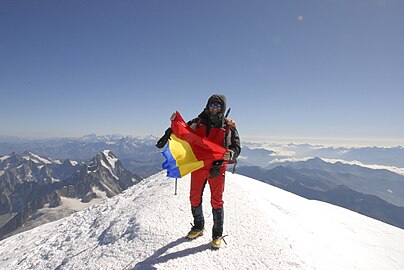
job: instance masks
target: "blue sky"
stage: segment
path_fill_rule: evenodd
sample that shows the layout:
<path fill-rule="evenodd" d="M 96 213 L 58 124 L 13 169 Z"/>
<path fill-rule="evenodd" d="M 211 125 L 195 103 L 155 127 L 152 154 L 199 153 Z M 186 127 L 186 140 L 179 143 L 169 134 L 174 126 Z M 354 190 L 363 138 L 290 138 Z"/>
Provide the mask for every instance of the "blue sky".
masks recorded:
<path fill-rule="evenodd" d="M 89 134 L 160 135 L 169 124 L 169 116 L 177 109 L 187 120 L 196 116 L 205 105 L 208 97 L 215 92 L 225 94 L 232 109 L 231 117 L 236 120 L 241 136 L 250 136 L 372 139 L 376 140 L 397 139 L 404 140 L 404 52 L 404 15 L 404 2 L 400 0 L 354 0 L 178 1 L 49 1 L 22 1 L 0 0 L 0 134 L 27 137 L 78 136 Z"/>

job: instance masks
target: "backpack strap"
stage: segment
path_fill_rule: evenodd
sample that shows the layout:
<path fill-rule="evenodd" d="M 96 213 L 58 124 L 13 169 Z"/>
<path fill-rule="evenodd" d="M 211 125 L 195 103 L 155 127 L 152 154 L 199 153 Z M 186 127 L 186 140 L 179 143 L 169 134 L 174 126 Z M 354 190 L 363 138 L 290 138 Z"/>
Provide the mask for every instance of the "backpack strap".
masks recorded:
<path fill-rule="evenodd" d="M 233 120 L 229 118 L 226 118 L 225 120 L 226 124 L 225 122 L 226 126 L 226 133 L 228 134 L 230 130 L 231 127 L 236 127 L 236 122 Z"/>
<path fill-rule="evenodd" d="M 229 130 L 233 127 L 236 127 L 236 123 L 235 121 L 231 119 L 226 117 L 225 119 L 225 140 L 224 144 L 226 149 L 227 149 L 227 138 L 229 135 L 231 131 Z M 237 159 L 233 161 L 229 161 L 226 163 L 230 164 L 234 164 L 233 165 L 232 173 L 234 174 L 236 169 L 237 161 Z M 226 116 L 228 115 L 228 113 L 227 112 Z M 228 112 L 230 111 L 230 107 L 229 110 Z"/>
<path fill-rule="evenodd" d="M 229 135 L 230 131 L 230 130 L 232 127 L 236 127 L 236 122 L 229 118 L 226 118 L 225 121 L 225 128 L 224 145 L 226 149 L 228 145 L 227 144 L 227 136 Z"/>

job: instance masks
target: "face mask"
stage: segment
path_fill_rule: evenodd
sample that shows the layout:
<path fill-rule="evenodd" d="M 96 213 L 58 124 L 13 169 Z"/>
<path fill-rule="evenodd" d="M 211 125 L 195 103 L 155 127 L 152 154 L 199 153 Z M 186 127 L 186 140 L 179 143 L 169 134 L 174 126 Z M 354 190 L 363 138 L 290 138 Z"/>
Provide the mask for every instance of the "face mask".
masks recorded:
<path fill-rule="evenodd" d="M 222 114 L 220 113 L 216 113 L 218 114 L 210 114 L 210 116 L 209 116 L 211 124 L 214 126 L 218 125 L 220 122 Z"/>

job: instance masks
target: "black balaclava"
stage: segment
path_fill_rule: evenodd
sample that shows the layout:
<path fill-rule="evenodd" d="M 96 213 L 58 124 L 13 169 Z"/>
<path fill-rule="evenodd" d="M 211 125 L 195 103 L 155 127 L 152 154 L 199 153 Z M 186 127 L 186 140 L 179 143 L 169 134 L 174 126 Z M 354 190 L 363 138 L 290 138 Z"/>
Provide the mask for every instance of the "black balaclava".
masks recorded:
<path fill-rule="evenodd" d="M 223 95 L 217 94 L 213 94 L 208 100 L 206 107 L 204 111 L 207 116 L 212 127 L 222 127 L 224 122 L 224 115 L 226 108 L 226 97 Z M 212 102 L 216 102 L 222 104 L 221 111 L 216 114 L 211 114 L 209 108 L 209 104 L 214 103 Z"/>

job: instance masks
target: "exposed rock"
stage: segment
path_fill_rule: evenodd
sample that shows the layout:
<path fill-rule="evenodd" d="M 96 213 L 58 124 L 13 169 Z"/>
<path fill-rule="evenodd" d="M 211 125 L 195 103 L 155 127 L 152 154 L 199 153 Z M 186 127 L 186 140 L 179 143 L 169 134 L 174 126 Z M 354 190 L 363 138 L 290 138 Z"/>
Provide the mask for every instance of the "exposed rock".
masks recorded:
<path fill-rule="evenodd" d="M 115 155 L 110 150 L 105 150 L 95 156 L 89 164 L 81 164 L 77 162 L 66 160 L 62 163 L 58 162 L 53 162 L 49 159 L 41 157 L 30 152 L 24 152 L 21 156 L 13 153 L 0 161 L 0 168 L 4 168 L 4 172 L 0 177 L 0 214 L 15 213 L 8 223 L 0 229 L 0 238 L 21 226 L 39 209 L 43 208 L 45 204 L 49 203 L 49 207 L 56 207 L 62 204 L 60 196 L 75 198 L 81 198 L 81 202 L 89 202 L 98 196 L 94 191 L 95 188 L 105 192 L 109 198 L 116 195 L 141 180 L 140 178 L 134 175 L 123 167 L 121 163 Z"/>
<path fill-rule="evenodd" d="M 60 196 L 56 193 L 58 192 L 54 192 L 54 196 L 53 197 L 49 203 L 49 207 L 52 208 L 60 206 L 62 203 Z"/>
<path fill-rule="evenodd" d="M 87 203 L 91 201 L 93 199 L 98 197 L 96 193 L 94 192 L 90 192 L 84 196 L 81 200 L 82 203 Z"/>
<path fill-rule="evenodd" d="M 0 194 L 0 215 L 7 214 L 5 213 L 10 213 L 10 212 L 12 208 L 11 202 L 8 196 L 4 194 Z"/>

